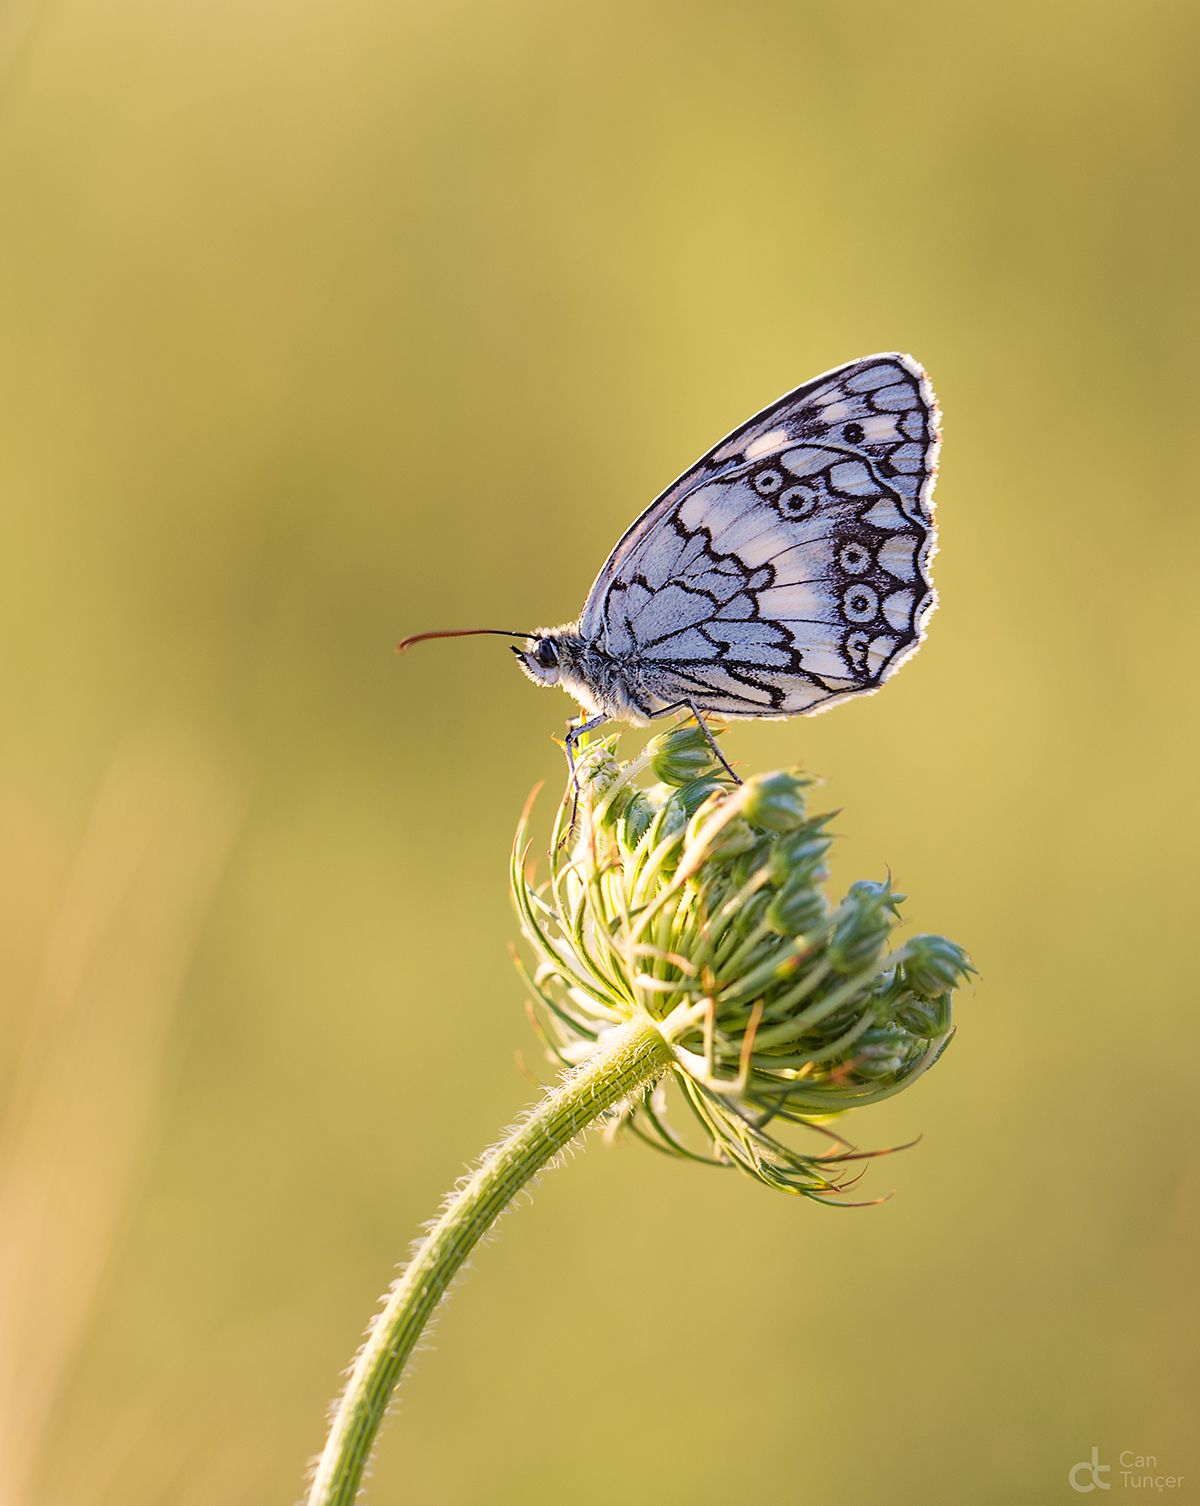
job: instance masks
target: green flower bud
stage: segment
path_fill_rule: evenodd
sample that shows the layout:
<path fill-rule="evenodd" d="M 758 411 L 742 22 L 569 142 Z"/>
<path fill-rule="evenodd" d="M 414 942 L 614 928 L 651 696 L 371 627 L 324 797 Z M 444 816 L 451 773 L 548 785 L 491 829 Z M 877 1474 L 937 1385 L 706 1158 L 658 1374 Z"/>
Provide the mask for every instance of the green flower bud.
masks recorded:
<path fill-rule="evenodd" d="M 746 901 L 748 906 L 758 905 L 758 912 L 765 908 L 772 891 L 768 882 L 763 882 L 763 872 L 769 873 L 770 858 L 773 844 L 770 837 L 752 829 L 754 840 L 728 869 L 729 881 L 739 889 L 753 879 L 755 888 L 761 891 Z"/>
<path fill-rule="evenodd" d="M 714 795 L 728 792 L 729 786 L 726 781 L 712 776 L 705 778 L 700 778 L 684 784 L 669 798 L 667 803 L 678 807 L 684 814 L 687 819 L 691 820 L 706 802 Z"/>
<path fill-rule="evenodd" d="M 827 902 L 822 892 L 814 887 L 803 877 L 799 882 L 789 884 L 778 892 L 767 907 L 765 918 L 767 923 L 780 934 L 793 936 L 814 934 L 824 925 L 828 911 Z"/>
<path fill-rule="evenodd" d="M 902 1072 L 913 1043 L 903 1032 L 875 1027 L 866 1031 L 855 1044 L 849 1060 L 850 1076 L 859 1081 L 877 1081 L 893 1079 Z"/>
<path fill-rule="evenodd" d="M 898 905 L 906 896 L 891 893 L 890 886 L 868 881 L 859 881 L 852 885 L 843 904 L 843 914 L 836 926 L 828 950 L 829 961 L 837 971 L 846 974 L 857 973 L 871 966 L 881 951 L 897 912 Z"/>
<path fill-rule="evenodd" d="M 680 837 L 688 823 L 688 814 L 677 800 L 668 800 L 656 805 L 653 818 L 648 829 L 646 844 L 650 851 L 657 851 L 667 839 L 673 836 Z M 673 869 L 678 863 L 678 842 L 673 855 L 667 859 Z"/>
<path fill-rule="evenodd" d="M 976 972 L 965 950 L 944 937 L 936 935 L 922 935 L 910 939 L 905 946 L 905 956 L 902 968 L 904 982 L 911 991 L 922 998 L 937 998 L 966 983 L 970 974 Z"/>
<path fill-rule="evenodd" d="M 677 789 L 669 790 L 665 798 L 654 799 L 649 792 L 638 791 L 653 812 L 648 829 L 647 846 L 650 851 L 657 851 L 670 837 L 679 837 L 679 841 L 661 855 L 664 870 L 673 874 L 678 865 L 682 848 L 682 836 L 694 814 L 714 792 L 725 790 L 729 787 L 714 778 L 693 781 Z"/>
<path fill-rule="evenodd" d="M 832 812 L 811 819 L 799 828 L 774 844 L 771 853 L 771 882 L 780 888 L 801 880 L 811 883 L 821 882 L 829 875 L 823 861 L 833 843 L 833 839 L 824 833 L 823 827 L 834 817 Z"/>
<path fill-rule="evenodd" d="M 604 801 L 600 822 L 605 828 L 614 828 L 622 824 L 622 819 L 635 794 L 627 784 L 620 787 Z"/>
<path fill-rule="evenodd" d="M 773 832 L 785 833 L 793 831 L 804 823 L 806 812 L 805 789 L 812 783 L 811 779 L 797 771 L 790 770 L 752 777 L 743 787 L 743 809 L 746 819 L 751 825 Z"/>
<path fill-rule="evenodd" d="M 952 1026 L 952 995 L 948 992 L 934 999 L 917 999 L 910 995 L 905 1002 L 892 1013 L 892 1020 L 911 1035 L 923 1039 L 930 1040 L 948 1033 Z"/>
<path fill-rule="evenodd" d="M 653 821 L 656 813 L 655 807 L 643 792 L 638 791 L 633 793 L 625 806 L 621 830 L 621 840 L 624 847 L 631 851 L 636 848 Z"/>
<path fill-rule="evenodd" d="M 950 994 L 971 968 L 965 952 L 939 937 L 919 937 L 892 955 L 886 950 L 901 898 L 886 884 L 857 882 L 833 909 L 824 892 L 828 815 L 805 819 L 806 776 L 793 769 L 752 779 L 739 789 L 717 772 L 701 734 L 685 726 L 654 740 L 649 758 L 618 765 L 608 739 L 580 762 L 578 813 L 572 824 L 575 788 L 567 789 L 551 841 L 549 879 L 535 888 L 523 864 L 524 827 L 514 848 L 513 895 L 537 965 L 524 976 L 544 1016 L 547 1038 L 557 1060 L 581 1061 L 601 1032 L 638 1015 L 656 1023 L 676 1054 L 674 1073 L 718 1164 L 731 1165 L 778 1189 L 825 1199 L 839 1191 L 841 1162 L 799 1150 L 768 1132 L 772 1123 L 834 1114 L 893 1095 L 934 1063 L 949 1030 Z M 692 1154 L 668 1122 L 666 1100 L 656 1093 L 625 1104 L 620 1121 L 671 1154 Z M 658 782 L 640 787 L 639 770 Z"/>
<path fill-rule="evenodd" d="M 705 732 L 695 722 L 675 727 L 647 743 L 646 753 L 650 755 L 650 766 L 657 780 L 670 786 L 684 786 L 718 766 Z"/>
<path fill-rule="evenodd" d="M 757 847 L 760 839 L 759 834 L 746 821 L 735 818 L 725 825 L 709 845 L 707 851 L 707 859 L 711 860 L 719 858 L 724 861 L 748 853 Z"/>

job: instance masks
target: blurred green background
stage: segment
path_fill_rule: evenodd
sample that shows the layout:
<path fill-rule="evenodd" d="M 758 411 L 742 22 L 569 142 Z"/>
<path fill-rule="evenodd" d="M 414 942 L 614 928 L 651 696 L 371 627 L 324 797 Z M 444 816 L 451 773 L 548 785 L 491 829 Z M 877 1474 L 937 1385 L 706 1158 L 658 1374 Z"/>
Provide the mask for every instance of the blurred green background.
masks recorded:
<path fill-rule="evenodd" d="M 507 1503 L 991 1503 L 1071 1501 L 1070 1465 L 1135 1450 L 1197 1490 L 1196 812 L 1199 9 L 1183 0 L 735 4 L 214 0 L 10 0 L 0 22 L 0 462 L 3 466 L 0 1080 L 10 1103 L 0 1154 L 0 1498 L 6 1506 L 231 1506 L 294 1501 L 341 1372 L 407 1244 L 458 1174 L 532 1096 L 512 1053 L 542 1066 L 508 959 L 507 842 L 531 784 L 559 780 L 567 700 L 526 683 L 500 642 L 431 644 L 397 661 L 398 636 L 440 626 L 528 627 L 572 617 L 619 532 L 687 463 L 763 403 L 836 362 L 895 347 L 925 362 L 945 408 L 938 611 L 924 651 L 883 694 L 811 721 L 734 727 L 727 745 L 751 769 L 805 760 L 843 810 L 835 883 L 893 872 L 912 926 L 961 939 L 984 972 L 948 1058 L 914 1093 L 850 1122 L 860 1145 L 923 1142 L 867 1174 L 884 1206 L 839 1214 L 706 1169 L 593 1143 L 510 1219 L 453 1298 L 384 1438 L 368 1499 L 425 1506 Z"/>

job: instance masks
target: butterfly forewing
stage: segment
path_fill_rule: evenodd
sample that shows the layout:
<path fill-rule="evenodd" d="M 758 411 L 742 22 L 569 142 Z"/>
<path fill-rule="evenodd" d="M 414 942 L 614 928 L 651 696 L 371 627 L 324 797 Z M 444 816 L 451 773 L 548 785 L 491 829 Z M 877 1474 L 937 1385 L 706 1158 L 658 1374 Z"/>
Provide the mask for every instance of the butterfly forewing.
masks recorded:
<path fill-rule="evenodd" d="M 632 656 L 653 670 L 655 709 L 687 699 L 704 710 L 735 716 L 788 716 L 822 708 L 849 695 L 873 691 L 917 648 L 935 600 L 929 567 L 935 540 L 932 499 L 939 439 L 936 402 L 921 367 L 906 355 L 871 356 L 827 373 L 780 399 L 721 442 L 662 495 L 626 532 L 590 591 L 580 622 L 580 632 L 618 660 Z"/>

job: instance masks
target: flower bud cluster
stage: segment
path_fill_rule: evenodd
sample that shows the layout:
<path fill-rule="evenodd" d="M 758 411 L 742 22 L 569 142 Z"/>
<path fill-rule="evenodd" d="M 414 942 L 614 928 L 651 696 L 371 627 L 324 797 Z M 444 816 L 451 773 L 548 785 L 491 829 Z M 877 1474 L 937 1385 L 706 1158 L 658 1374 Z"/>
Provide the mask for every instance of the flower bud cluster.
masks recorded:
<path fill-rule="evenodd" d="M 544 1010 L 547 1044 L 560 1061 L 580 1061 L 603 1031 L 639 1014 L 654 1021 L 675 1050 L 675 1081 L 709 1143 L 701 1158 L 738 1167 L 773 1187 L 822 1199 L 842 1191 L 846 1143 L 830 1134 L 833 1151 L 805 1156 L 766 1131 L 769 1125 L 816 1124 L 853 1107 L 879 1102 L 913 1083 L 935 1062 L 952 1036 L 951 997 L 974 970 L 962 948 L 940 936 L 919 936 L 889 950 L 903 897 L 887 883 L 860 881 L 836 904 L 825 893 L 832 813 L 808 814 L 809 775 L 794 769 L 756 776 L 737 786 L 723 773 L 702 730 L 691 722 L 653 739 L 639 758 L 620 764 L 614 735 L 586 746 L 577 768 L 578 812 L 572 785 L 559 809 L 546 881 L 537 886 L 527 873 L 523 822 L 514 851 L 513 891 L 524 932 L 538 960 L 526 979 Z M 622 1111 L 626 1127 L 673 1154 L 697 1156 L 668 1121 L 666 1096 L 661 1086 Z"/>

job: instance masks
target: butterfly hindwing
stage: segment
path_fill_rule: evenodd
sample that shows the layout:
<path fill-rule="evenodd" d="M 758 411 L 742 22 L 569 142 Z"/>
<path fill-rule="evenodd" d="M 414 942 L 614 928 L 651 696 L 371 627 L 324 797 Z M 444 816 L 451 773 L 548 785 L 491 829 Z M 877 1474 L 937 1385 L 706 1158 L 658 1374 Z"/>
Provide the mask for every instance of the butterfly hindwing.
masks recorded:
<path fill-rule="evenodd" d="M 921 368 L 907 355 L 870 356 L 828 373 L 780 399 L 720 443 L 665 492 L 626 532 L 589 593 L 579 630 L 615 658 L 633 656 L 650 670 L 655 707 L 689 699 L 702 709 L 734 716 L 790 716 L 877 688 L 917 647 L 935 600 L 929 568 L 934 542 L 932 495 L 939 442 L 936 401 Z"/>

